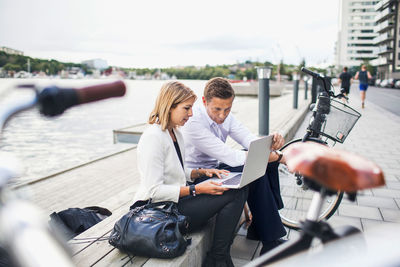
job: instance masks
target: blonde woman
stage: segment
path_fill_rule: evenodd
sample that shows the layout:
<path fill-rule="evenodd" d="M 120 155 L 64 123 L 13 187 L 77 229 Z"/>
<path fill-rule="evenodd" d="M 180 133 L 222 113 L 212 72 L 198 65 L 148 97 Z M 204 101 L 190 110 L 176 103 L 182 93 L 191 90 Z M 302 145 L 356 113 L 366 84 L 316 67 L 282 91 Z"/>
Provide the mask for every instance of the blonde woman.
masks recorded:
<path fill-rule="evenodd" d="M 208 266 L 233 266 L 230 254 L 230 248 L 234 235 L 235 228 L 240 217 L 247 197 L 247 187 L 237 190 L 230 190 L 220 186 L 220 183 L 209 181 L 197 184 L 193 183 L 198 178 L 216 176 L 220 177 L 229 171 L 214 169 L 195 169 L 185 168 L 183 160 L 185 155 L 184 146 L 184 141 L 180 132 L 179 127 L 184 125 L 192 115 L 192 107 L 197 97 L 191 89 L 179 82 L 167 82 L 162 87 L 148 121 L 149 126 L 142 135 L 137 148 L 138 158 L 138 166 L 140 174 L 140 187 L 134 198 L 135 202 L 134 206 L 140 205 L 145 201 L 151 198 L 153 202 L 164 201 L 173 201 L 178 203 L 178 210 L 190 218 L 190 231 L 200 228 L 212 217 L 216 214 L 216 221 L 213 242 L 212 246 L 203 265 Z"/>

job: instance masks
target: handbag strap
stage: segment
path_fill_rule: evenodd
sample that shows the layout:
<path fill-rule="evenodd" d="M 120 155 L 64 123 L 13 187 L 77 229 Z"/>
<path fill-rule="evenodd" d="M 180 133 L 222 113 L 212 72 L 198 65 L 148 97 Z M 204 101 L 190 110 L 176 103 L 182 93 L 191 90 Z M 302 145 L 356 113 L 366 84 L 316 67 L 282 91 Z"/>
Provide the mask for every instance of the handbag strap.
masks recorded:
<path fill-rule="evenodd" d="M 144 209 L 149 209 L 154 208 L 160 206 L 166 206 L 163 208 L 163 212 L 164 212 L 176 215 L 176 216 L 180 215 L 177 207 L 177 203 L 176 203 L 172 201 L 164 201 L 151 203 L 151 199 L 149 199 L 147 203 L 141 206 L 139 206 L 130 210 L 131 216 L 143 210 Z"/>
<path fill-rule="evenodd" d="M 177 212 L 177 206 L 175 202 L 171 201 L 163 201 L 159 202 L 149 203 L 144 206 L 146 208 L 152 208 L 160 206 L 165 206 L 164 209 L 166 212 L 175 213 Z"/>

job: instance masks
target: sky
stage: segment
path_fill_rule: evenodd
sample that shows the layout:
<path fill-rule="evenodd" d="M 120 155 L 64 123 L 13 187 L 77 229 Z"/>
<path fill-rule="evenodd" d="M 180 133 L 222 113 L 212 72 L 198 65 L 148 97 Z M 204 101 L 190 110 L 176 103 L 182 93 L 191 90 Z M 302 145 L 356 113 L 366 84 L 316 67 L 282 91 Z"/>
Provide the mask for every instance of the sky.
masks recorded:
<path fill-rule="evenodd" d="M 282 61 L 287 64 L 299 64 L 304 57 L 307 66 L 333 63 L 335 43 L 337 39 L 339 6 L 339 0 L 210 0 L 193 1 L 189 0 L 62 0 L 0 0 L 0 45 L 23 51 L 25 55 L 40 58 L 79 63 L 84 60 L 99 58 L 104 59 L 112 66 L 139 68 L 151 68 L 196 65 L 194 66 L 232 64 L 248 60 L 255 61 L 269 61 L 276 64 Z"/>

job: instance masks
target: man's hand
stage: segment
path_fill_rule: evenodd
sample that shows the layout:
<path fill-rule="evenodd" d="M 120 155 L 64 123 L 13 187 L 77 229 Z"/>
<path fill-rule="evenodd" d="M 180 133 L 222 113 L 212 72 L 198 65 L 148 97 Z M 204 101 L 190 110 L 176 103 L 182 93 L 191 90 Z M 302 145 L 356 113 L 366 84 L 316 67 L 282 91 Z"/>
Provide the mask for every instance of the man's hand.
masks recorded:
<path fill-rule="evenodd" d="M 214 175 L 221 179 L 222 178 L 226 178 L 221 176 L 225 176 L 229 175 L 230 172 L 228 170 L 218 169 L 202 169 L 200 170 L 204 173 L 202 174 L 209 177 L 215 176 Z"/>
<path fill-rule="evenodd" d="M 277 150 L 279 149 L 283 146 L 285 141 L 282 135 L 278 133 L 273 133 L 273 142 L 271 148 L 272 152 L 273 150 Z"/>

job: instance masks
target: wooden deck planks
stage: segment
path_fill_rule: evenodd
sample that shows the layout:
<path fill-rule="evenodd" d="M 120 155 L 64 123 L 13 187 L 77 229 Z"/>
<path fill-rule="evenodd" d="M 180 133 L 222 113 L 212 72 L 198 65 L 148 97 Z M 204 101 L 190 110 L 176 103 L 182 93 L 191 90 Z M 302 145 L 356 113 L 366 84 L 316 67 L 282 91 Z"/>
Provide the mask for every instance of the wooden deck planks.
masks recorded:
<path fill-rule="evenodd" d="M 108 199 L 130 187 L 133 187 L 139 183 L 139 177 L 136 164 L 136 149 L 132 149 L 116 155 L 66 172 L 48 179 L 18 189 L 19 192 L 28 192 L 31 196 L 31 200 L 49 214 L 55 211 L 59 211 L 71 207 L 81 207 L 97 205 L 101 203 L 107 204 L 103 201 Z"/>

